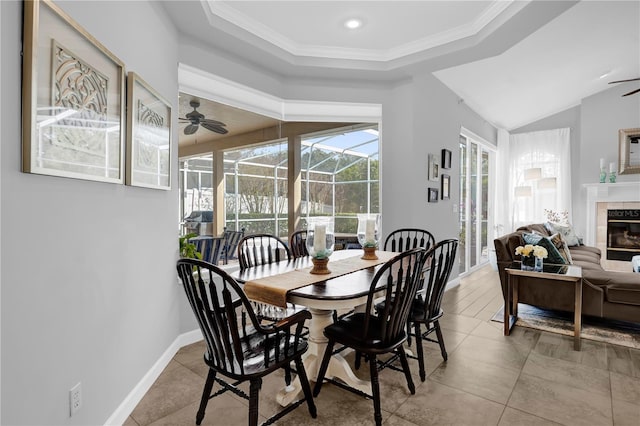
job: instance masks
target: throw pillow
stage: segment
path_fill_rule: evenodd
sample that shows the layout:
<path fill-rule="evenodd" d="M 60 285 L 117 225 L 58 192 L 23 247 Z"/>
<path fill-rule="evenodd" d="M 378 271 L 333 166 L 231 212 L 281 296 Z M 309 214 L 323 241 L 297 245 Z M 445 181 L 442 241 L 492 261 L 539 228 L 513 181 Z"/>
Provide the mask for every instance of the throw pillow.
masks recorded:
<path fill-rule="evenodd" d="M 549 237 L 550 240 L 558 250 L 560 254 L 565 260 L 565 264 L 573 264 L 572 260 L 568 245 L 561 233 L 556 233 Z"/>
<path fill-rule="evenodd" d="M 545 263 L 560 264 L 568 264 L 566 258 L 561 255 L 554 242 L 551 240 L 555 235 L 551 237 L 545 237 L 538 234 L 532 234 L 526 233 L 522 235 L 526 244 L 538 245 L 543 247 L 548 251 L 548 256 L 545 260 L 544 259 Z"/>
<path fill-rule="evenodd" d="M 549 230 L 551 234 L 561 233 L 568 246 L 576 246 L 580 245 L 580 241 L 578 237 L 570 224 L 562 224 L 551 222 L 546 222 L 545 227 Z"/>

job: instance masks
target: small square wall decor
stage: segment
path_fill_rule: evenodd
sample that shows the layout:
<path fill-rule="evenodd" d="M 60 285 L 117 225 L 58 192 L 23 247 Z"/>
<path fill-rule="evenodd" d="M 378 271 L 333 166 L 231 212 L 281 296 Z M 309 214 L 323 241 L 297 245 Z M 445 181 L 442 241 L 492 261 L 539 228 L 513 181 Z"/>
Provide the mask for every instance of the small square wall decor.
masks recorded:
<path fill-rule="evenodd" d="M 439 166 L 438 161 L 436 155 L 432 154 L 428 154 L 428 180 L 431 181 L 438 181 L 439 179 Z"/>
<path fill-rule="evenodd" d="M 428 202 L 433 203 L 437 203 L 438 201 L 438 189 L 436 188 L 428 188 Z"/>
<path fill-rule="evenodd" d="M 451 167 L 451 163 L 452 153 L 451 151 L 446 149 L 442 149 L 441 154 L 442 152 L 441 158 L 441 167 L 444 169 L 450 169 Z"/>
<path fill-rule="evenodd" d="M 442 174 L 441 177 L 441 197 L 444 201 L 444 199 L 449 199 L 450 197 L 450 176 L 448 175 Z"/>

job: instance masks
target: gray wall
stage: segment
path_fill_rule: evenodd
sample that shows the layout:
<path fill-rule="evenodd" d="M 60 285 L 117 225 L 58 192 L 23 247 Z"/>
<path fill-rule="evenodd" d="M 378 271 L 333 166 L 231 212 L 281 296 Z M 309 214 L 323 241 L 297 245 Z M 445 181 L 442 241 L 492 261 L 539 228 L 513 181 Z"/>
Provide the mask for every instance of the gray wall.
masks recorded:
<path fill-rule="evenodd" d="M 5 1 L 1 2 L 2 106 L 0 191 L 2 195 L 0 230 L 1 234 L 2 424 L 103 424 L 180 333 L 193 329 L 175 272 L 178 207 L 177 174 L 172 177 L 173 191 L 162 191 L 20 173 L 20 78 L 21 2 Z M 179 61 L 286 99 L 374 102 L 383 105 L 382 144 L 382 191 L 383 225 L 387 230 L 406 225 L 430 228 L 439 239 L 458 235 L 457 215 L 451 214 L 453 203 L 457 203 L 458 137 L 461 125 L 495 143 L 495 130 L 458 100 L 456 96 L 430 75 L 393 86 L 377 86 L 370 83 L 342 81 L 285 81 L 241 60 L 204 50 L 198 43 L 178 38 L 159 6 L 151 2 L 64 2 L 62 7 L 126 64 L 128 70 L 137 72 L 174 105 L 174 118 L 177 114 L 177 65 Z M 443 147 L 453 151 L 452 200 L 427 205 L 426 154 L 439 154 Z M 68 416 L 68 390 L 80 380 L 83 386 L 83 408 L 73 419 Z M 174 133 L 174 154 L 177 147 L 177 132 Z"/>
<path fill-rule="evenodd" d="M 624 97 L 620 95 L 632 90 L 637 87 L 637 82 L 624 85 L 620 85 L 583 99 L 581 106 L 581 133 L 582 137 L 580 158 L 581 166 L 577 171 L 581 183 L 597 183 L 599 176 L 599 159 L 604 158 L 607 165 L 611 162 L 618 164 L 618 130 L 628 128 L 640 128 L 640 94 Z M 620 175 L 618 182 L 630 182 L 640 181 L 640 174 Z"/>
<path fill-rule="evenodd" d="M 0 188 L 2 196 L 1 213 L 1 271 L 2 425 L 103 424 L 178 335 L 180 289 L 176 284 L 178 198 L 176 174 L 172 178 L 173 191 L 163 191 L 63 178 L 20 173 L 21 143 L 20 115 L 22 2 L 1 1 L 2 108 Z M 60 2 L 64 9 L 126 64 L 128 71 L 135 71 L 170 101 L 177 117 L 177 40 L 174 30 L 157 6 L 146 2 L 111 2 Z M 68 412 L 68 390 L 78 382 L 83 382 L 83 408 L 71 419 Z M 174 134 L 174 155 L 177 151 L 177 134 Z M 175 154 L 171 165 L 178 167 Z"/>
<path fill-rule="evenodd" d="M 586 228 L 585 220 L 586 194 L 582 184 L 599 182 L 599 158 L 605 158 L 607 170 L 610 162 L 618 163 L 618 129 L 640 127 L 640 96 L 636 95 L 625 97 L 620 96 L 634 88 L 631 84 L 615 87 L 583 99 L 578 106 L 514 130 L 510 133 L 521 133 L 565 127 L 571 127 L 571 148 L 573 222 L 578 233 L 584 235 Z M 618 175 L 617 182 L 640 182 L 640 174 Z"/>

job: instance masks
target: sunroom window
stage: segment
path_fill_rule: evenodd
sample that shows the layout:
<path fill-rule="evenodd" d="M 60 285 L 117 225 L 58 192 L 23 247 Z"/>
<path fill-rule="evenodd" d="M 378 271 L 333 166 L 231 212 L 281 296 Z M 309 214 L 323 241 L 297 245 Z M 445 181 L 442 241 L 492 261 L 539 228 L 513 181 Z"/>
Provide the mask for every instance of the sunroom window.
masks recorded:
<path fill-rule="evenodd" d="M 358 213 L 379 213 L 379 145 L 377 125 L 363 125 L 349 127 L 327 133 L 303 136 L 301 140 L 300 179 L 301 183 L 300 218 L 299 228 L 305 229 L 308 217 L 327 216 L 335 218 L 335 229 L 337 233 L 356 233 Z M 245 234 L 268 233 L 287 239 L 289 231 L 288 217 L 289 191 L 288 169 L 289 143 L 285 138 L 264 144 L 223 151 L 225 200 L 225 212 L 224 224 L 228 230 L 245 230 Z M 212 209 L 214 193 L 213 188 L 214 164 L 211 155 L 181 160 L 182 217 L 195 210 Z"/>

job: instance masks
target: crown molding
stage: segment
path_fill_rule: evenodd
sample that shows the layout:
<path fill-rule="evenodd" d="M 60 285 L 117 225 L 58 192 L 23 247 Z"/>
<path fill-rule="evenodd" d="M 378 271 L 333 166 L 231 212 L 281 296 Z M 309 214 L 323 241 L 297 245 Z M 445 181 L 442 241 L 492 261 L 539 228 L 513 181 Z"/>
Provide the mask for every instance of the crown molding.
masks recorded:
<path fill-rule="evenodd" d="M 273 118 L 285 121 L 360 122 L 380 122 L 382 117 L 382 105 L 373 103 L 331 102 L 283 99 L 179 62 L 178 69 L 178 75 L 179 91 Z"/>
<path fill-rule="evenodd" d="M 260 38 L 292 55 L 299 57 L 312 57 L 325 59 L 358 60 L 377 62 L 388 62 L 441 46 L 476 35 L 486 27 L 508 8 L 516 3 L 520 9 L 523 2 L 516 2 L 512 0 L 496 0 L 472 21 L 467 24 L 398 46 L 391 49 L 364 49 L 314 45 L 306 45 L 296 42 L 258 21 L 242 13 L 220 0 L 200 0 L 210 25 L 215 26 L 215 18 L 220 18 L 253 35 Z"/>

